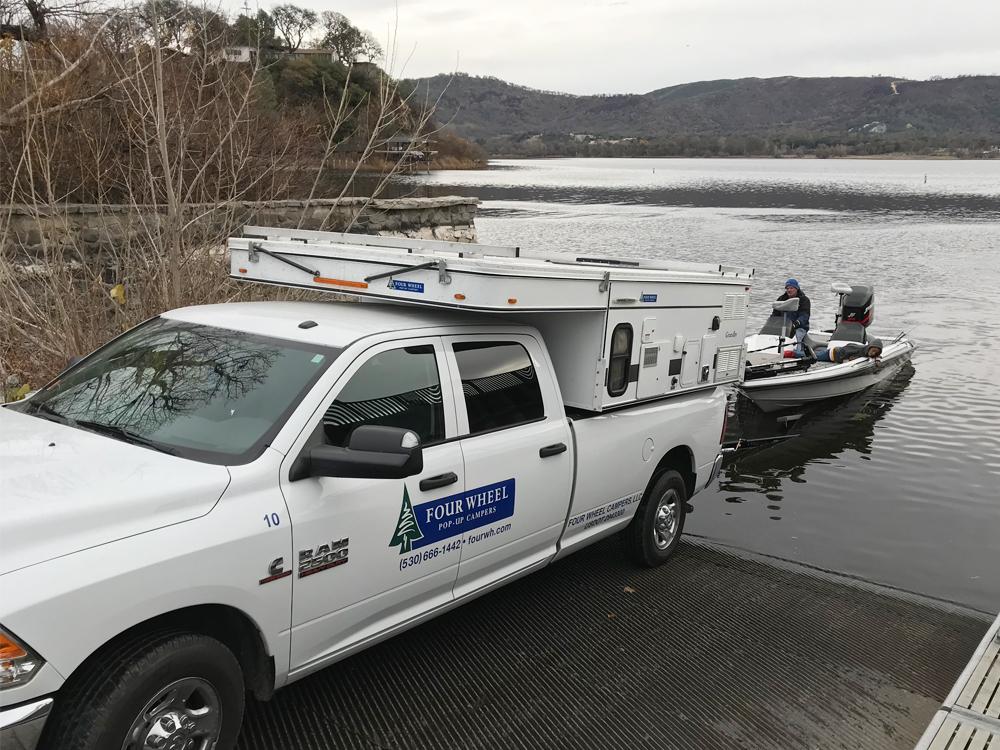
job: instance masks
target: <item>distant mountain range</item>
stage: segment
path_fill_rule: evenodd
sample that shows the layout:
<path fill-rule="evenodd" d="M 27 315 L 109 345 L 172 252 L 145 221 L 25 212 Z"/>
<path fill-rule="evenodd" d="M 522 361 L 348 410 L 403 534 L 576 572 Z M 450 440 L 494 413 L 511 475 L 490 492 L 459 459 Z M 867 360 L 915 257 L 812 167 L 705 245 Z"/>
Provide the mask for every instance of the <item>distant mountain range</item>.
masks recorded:
<path fill-rule="evenodd" d="M 408 81 L 420 99 L 438 101 L 436 119 L 461 136 L 484 143 L 492 139 L 520 139 L 540 135 L 585 138 L 662 138 L 679 136 L 770 136 L 794 133 L 828 134 L 845 139 L 880 136 L 919 136 L 935 140 L 956 135 L 1000 144 L 1000 76 L 977 76 L 921 81 L 877 77 L 777 78 L 751 78 L 705 81 L 668 87 L 639 95 L 605 95 L 581 96 L 536 90 L 491 78 L 457 74 Z"/>

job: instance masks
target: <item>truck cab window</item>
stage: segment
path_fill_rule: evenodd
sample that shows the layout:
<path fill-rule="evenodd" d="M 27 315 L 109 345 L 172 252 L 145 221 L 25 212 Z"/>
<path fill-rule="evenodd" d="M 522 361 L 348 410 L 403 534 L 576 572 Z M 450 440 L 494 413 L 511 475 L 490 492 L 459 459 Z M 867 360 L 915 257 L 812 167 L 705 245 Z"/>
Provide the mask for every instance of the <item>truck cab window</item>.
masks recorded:
<path fill-rule="evenodd" d="M 528 352 L 521 344 L 510 342 L 482 342 L 478 343 L 456 343 L 453 348 L 457 359 L 468 416 L 470 433 L 474 434 L 537 420 L 544 418 L 544 407 L 536 372 Z"/>
<path fill-rule="evenodd" d="M 390 350 L 375 355 L 361 366 L 327 409 L 323 417 L 324 431 L 328 443 L 339 446 L 346 446 L 353 430 L 361 425 L 376 425 L 406 428 L 415 432 L 423 445 L 443 440 L 445 436 L 444 415 L 439 375 L 433 345 L 421 345 Z"/>
<path fill-rule="evenodd" d="M 632 349 L 633 331 L 632 326 L 627 323 L 621 323 L 614 328 L 611 339 L 611 347 L 607 388 L 609 396 L 621 396 L 627 388 Z"/>

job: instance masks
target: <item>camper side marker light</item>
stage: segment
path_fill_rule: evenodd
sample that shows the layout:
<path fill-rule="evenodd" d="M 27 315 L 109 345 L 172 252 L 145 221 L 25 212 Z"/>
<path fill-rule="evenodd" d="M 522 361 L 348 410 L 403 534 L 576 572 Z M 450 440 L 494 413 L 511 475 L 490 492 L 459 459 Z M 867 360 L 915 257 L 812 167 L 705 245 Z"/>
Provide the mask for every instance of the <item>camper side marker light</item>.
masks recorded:
<path fill-rule="evenodd" d="M 517 304 L 517 298 L 508 298 L 507 302 L 512 305 Z"/>
<path fill-rule="evenodd" d="M 466 295 L 460 293 L 456 293 L 453 298 L 459 301 L 463 301 L 466 299 Z"/>
<path fill-rule="evenodd" d="M 360 289 L 368 289 L 368 283 L 348 280 L 345 280 L 315 276 L 312 281 L 318 283 L 343 286 Z"/>
<path fill-rule="evenodd" d="M 247 273 L 247 269 L 245 268 L 240 268 L 239 267 L 238 272 L 243 274 Z"/>

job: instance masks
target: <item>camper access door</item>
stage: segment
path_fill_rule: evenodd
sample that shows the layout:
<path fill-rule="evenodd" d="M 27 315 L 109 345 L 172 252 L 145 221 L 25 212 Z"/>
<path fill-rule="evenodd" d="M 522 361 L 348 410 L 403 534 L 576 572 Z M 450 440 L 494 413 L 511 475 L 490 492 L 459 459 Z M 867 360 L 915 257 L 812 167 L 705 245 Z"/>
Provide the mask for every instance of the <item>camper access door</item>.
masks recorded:
<path fill-rule="evenodd" d="M 605 377 L 603 387 L 595 394 L 596 408 L 600 410 L 634 401 L 660 397 L 735 381 L 738 377 L 744 339 L 748 294 L 744 287 L 727 284 L 681 283 L 638 284 L 633 282 L 614 282 L 612 286 L 604 349 Z M 627 382 L 623 382 L 625 356 L 628 360 Z"/>

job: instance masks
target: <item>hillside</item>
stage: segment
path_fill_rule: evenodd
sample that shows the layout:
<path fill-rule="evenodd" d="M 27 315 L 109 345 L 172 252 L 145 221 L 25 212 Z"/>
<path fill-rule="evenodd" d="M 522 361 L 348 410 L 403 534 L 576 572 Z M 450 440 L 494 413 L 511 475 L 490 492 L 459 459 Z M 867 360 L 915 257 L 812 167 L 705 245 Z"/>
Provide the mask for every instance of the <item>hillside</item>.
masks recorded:
<path fill-rule="evenodd" d="M 911 81 L 888 78 L 752 78 L 698 82 L 664 88 L 640 95 L 580 96 L 540 91 L 492 79 L 459 74 L 408 81 L 420 98 L 440 99 L 436 116 L 458 134 L 486 143 L 517 142 L 528 136 L 563 137 L 617 139 L 660 139 L 681 136 L 716 137 L 826 136 L 826 142 L 855 142 L 877 136 L 915 140 L 938 147 L 960 144 L 974 146 L 1000 143 L 1000 76 L 976 76 L 926 81 Z"/>

